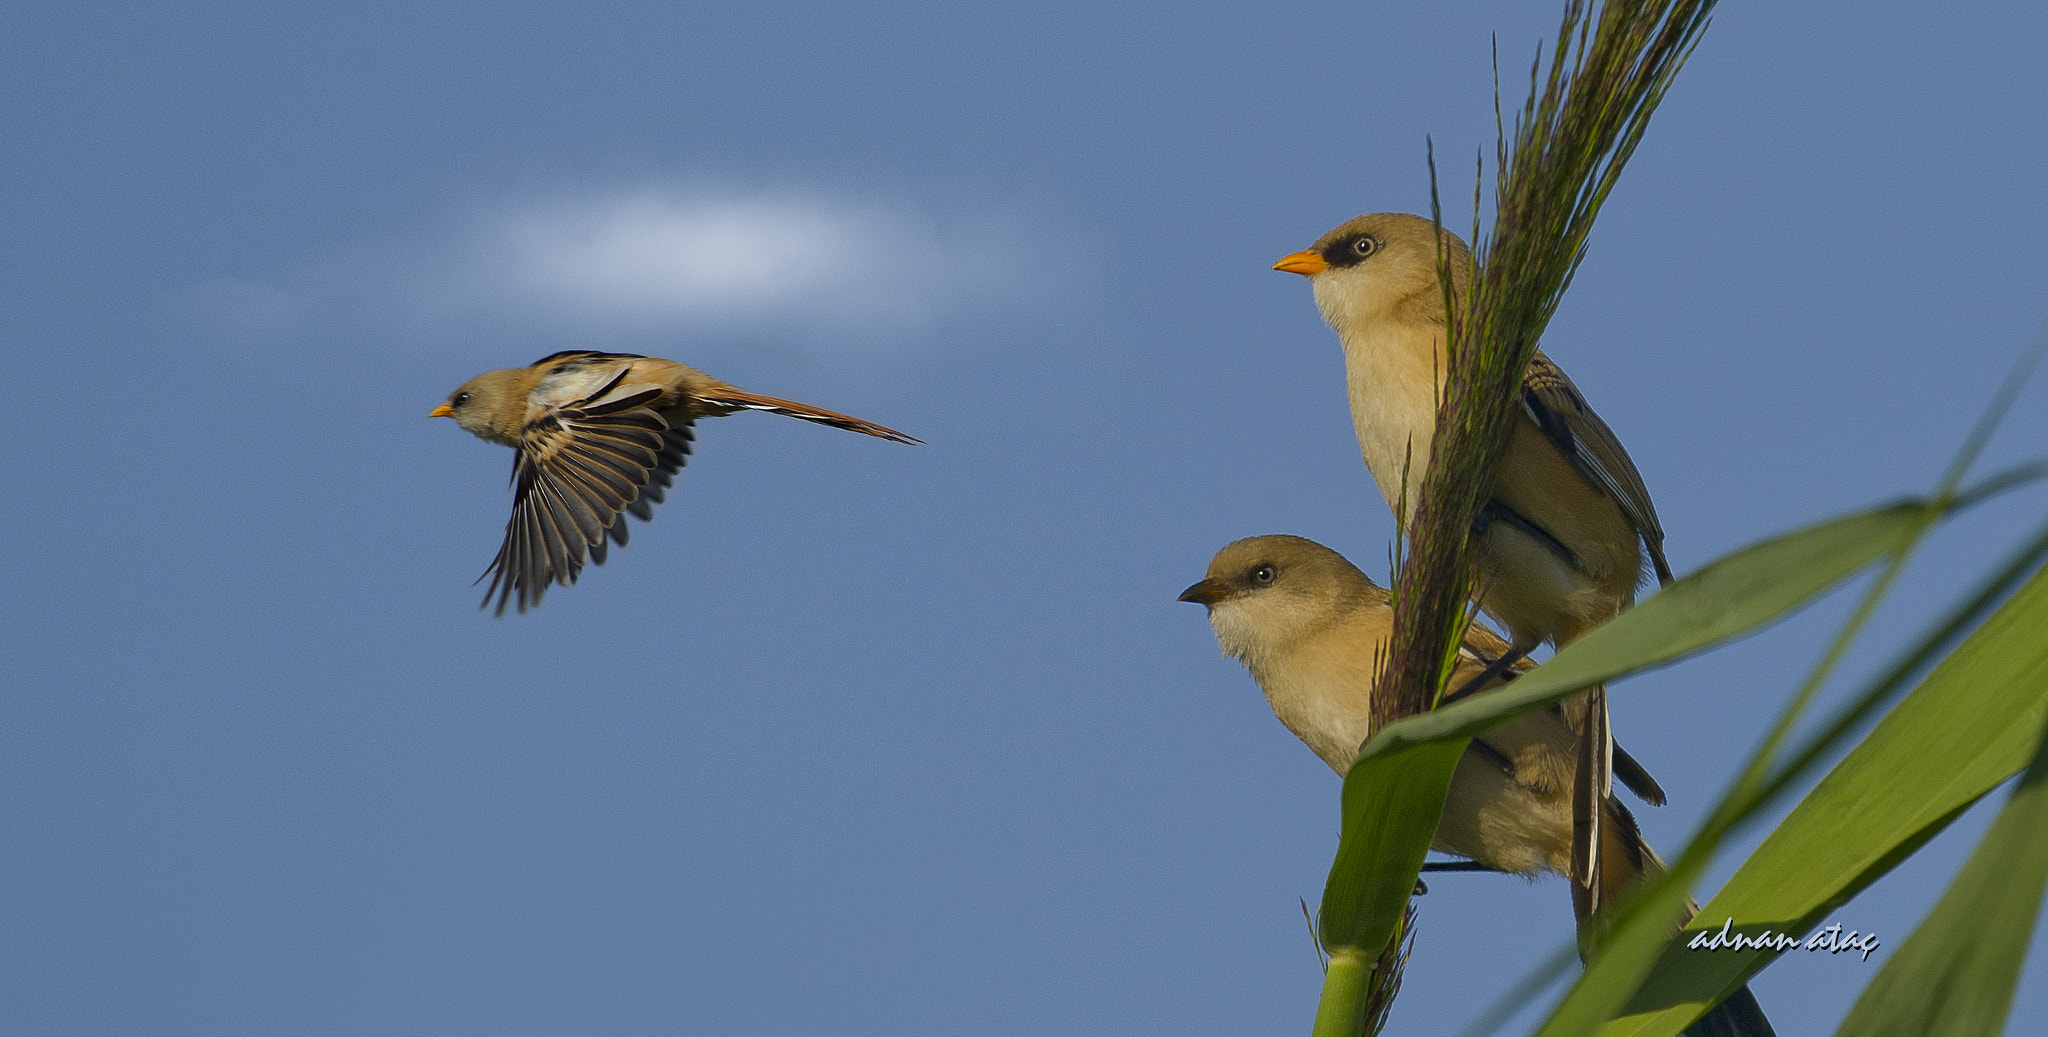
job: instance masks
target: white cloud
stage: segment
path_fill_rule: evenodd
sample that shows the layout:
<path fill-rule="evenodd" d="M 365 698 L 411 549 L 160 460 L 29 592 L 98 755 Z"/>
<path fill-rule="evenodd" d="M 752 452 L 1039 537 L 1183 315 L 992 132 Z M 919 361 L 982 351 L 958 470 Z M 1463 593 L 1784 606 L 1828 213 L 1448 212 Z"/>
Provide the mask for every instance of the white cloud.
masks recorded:
<path fill-rule="evenodd" d="M 912 236 L 885 216 L 870 212 L 836 210 L 808 199 L 684 200 L 651 192 L 605 198 L 514 215 L 498 233 L 510 286 L 549 302 L 611 316 L 717 320 L 758 313 L 778 306 L 868 302 L 878 289 L 887 294 L 910 285 L 901 265 L 914 259 Z"/>
<path fill-rule="evenodd" d="M 884 341 L 918 337 L 948 312 L 1036 293 L 1051 282 L 1050 250 L 1021 220 L 990 210 L 936 214 L 799 192 L 723 192 L 659 186 L 595 190 L 495 205 L 437 235 L 421 235 L 403 243 L 355 243 L 272 278 L 219 278 L 189 293 L 188 306 L 226 337 L 283 336 L 338 315 L 405 338 L 521 334 L 564 341 L 590 335 L 653 335 L 697 332 L 775 340 Z"/>

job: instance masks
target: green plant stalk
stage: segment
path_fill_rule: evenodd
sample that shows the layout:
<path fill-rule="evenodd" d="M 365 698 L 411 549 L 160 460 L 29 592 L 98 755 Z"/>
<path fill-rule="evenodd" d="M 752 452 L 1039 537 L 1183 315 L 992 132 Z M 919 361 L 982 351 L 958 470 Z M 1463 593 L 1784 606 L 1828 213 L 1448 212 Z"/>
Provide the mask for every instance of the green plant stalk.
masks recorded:
<path fill-rule="evenodd" d="M 1698 38 L 1713 0 L 1607 0 L 1596 24 L 1588 17 L 1589 0 L 1569 0 L 1543 90 L 1534 90 L 1541 61 L 1531 66 L 1532 92 L 1517 125 L 1512 157 L 1502 136 L 1496 149 L 1498 211 L 1491 246 L 1475 245 L 1471 268 L 1455 272 L 1440 253 L 1439 266 L 1446 299 L 1448 378 L 1410 539 L 1409 557 L 1395 581 L 1396 604 L 1389 667 L 1373 697 L 1374 728 L 1427 709 L 1441 693 L 1471 587 L 1473 556 L 1472 523 L 1488 496 L 1515 417 L 1521 383 L 1536 344 L 1579 263 L 1594 219 L 1647 126 L 1649 118 Z M 1325 947 L 1333 959 L 1318 1020 L 1361 1020 L 1363 986 L 1334 964 L 1339 956 L 1375 957 L 1386 947 L 1406 900 L 1375 896 L 1355 900 L 1342 928 L 1366 941 Z M 1434 811 L 1416 846 L 1400 846 L 1391 860 L 1351 861 L 1348 866 L 1393 873 L 1368 879 L 1349 876 L 1342 846 L 1325 895 L 1324 927 L 1340 887 L 1411 887 L 1448 787 L 1449 769 L 1442 770 L 1442 789 L 1411 789 L 1418 804 L 1433 797 Z M 1472 286 L 1464 299 L 1454 291 L 1462 272 Z M 1440 227 L 1432 159 L 1432 212 Z"/>
<path fill-rule="evenodd" d="M 1325 973 L 1325 981 L 1312 1032 L 1313 1037 L 1358 1037 L 1362 1030 L 1367 1010 L 1367 993 L 1372 972 L 1372 960 L 1355 948 L 1341 948 L 1332 952 Z"/>
<path fill-rule="evenodd" d="M 1498 212 L 1490 245 L 1476 245 L 1470 270 L 1454 271 L 1448 257 L 1438 257 L 1446 304 L 1448 375 L 1423 486 L 1411 527 L 1409 561 L 1401 573 L 1385 694 L 1375 699 L 1375 721 L 1382 723 L 1427 709 L 1441 689 L 1458 610 L 1471 595 L 1472 522 L 1488 497 L 1516 412 L 1521 380 L 1543 330 L 1583 257 L 1592 222 L 1702 28 L 1712 0 L 1612 0 L 1601 7 L 1596 25 L 1586 0 L 1570 0 L 1544 79 L 1540 61 L 1531 67 L 1531 94 L 1517 123 L 1512 155 L 1502 135 L 1496 150 Z M 1438 226 L 1442 223 L 1431 156 L 1432 210 Z M 1455 294 L 1461 273 L 1472 284 L 1465 299 Z"/>
<path fill-rule="evenodd" d="M 1400 987 L 1407 958 L 1412 946 L 1416 911 L 1412 904 L 1403 915 L 1394 937 L 1376 960 L 1369 963 L 1355 951 L 1343 952 L 1342 972 L 1330 975 L 1338 969 L 1338 956 L 1325 961 L 1326 981 L 1313 1033 L 1317 1037 L 1375 1037 L 1383 1030 L 1394 999 Z"/>
<path fill-rule="evenodd" d="M 1531 96 L 1518 123 L 1515 162 L 1500 147 L 1501 209 L 1492 246 L 1474 257 L 1483 270 L 1468 300 L 1453 297 L 1454 272 L 1439 258 L 1445 292 L 1452 372 L 1411 538 L 1413 563 L 1400 573 L 1393 646 L 1384 708 L 1375 700 L 1375 719 L 1380 723 L 1427 707 L 1441 691 L 1447 655 L 1438 647 L 1448 643 L 1452 610 L 1470 586 L 1470 520 L 1481 502 L 1473 491 L 1490 486 L 1492 469 L 1498 462 L 1511 403 L 1496 408 L 1489 423 L 1483 403 L 1489 387 L 1499 389 L 1490 399 L 1511 402 L 1514 384 L 1498 380 L 1504 367 L 1517 378 L 1584 252 L 1584 234 L 1647 123 L 1648 117 L 1697 39 L 1710 3 L 1674 5 L 1658 13 L 1675 16 L 1646 38 L 1629 16 L 1643 13 L 1640 5 L 1609 4 L 1601 10 L 1598 36 L 1583 17 L 1585 4 L 1572 0 L 1540 100 L 1536 88 L 1541 61 L 1531 67 Z M 1563 114 L 1582 93 L 1563 89 L 1580 81 L 1615 82 L 1615 78 L 1649 85 L 1636 95 L 1635 117 L 1622 120 L 1625 130 L 1589 153 L 1583 146 L 1588 138 L 1577 138 L 1580 167 L 1597 175 L 1549 181 L 1571 183 L 1576 191 L 1564 221 L 1548 229 L 1565 231 L 1552 240 L 1567 247 L 1548 251 L 1549 258 L 1565 257 L 1551 290 L 1535 293 L 1536 307 L 1522 310 L 1522 338 L 1495 336 L 1500 309 L 1488 304 L 1487 289 L 1507 258 L 1520 258 L 1516 246 L 1544 240 L 1513 220 L 1517 184 L 1543 185 L 1542 175 L 1516 180 L 1528 157 L 1573 156 L 1571 135 L 1551 134 L 1560 146 L 1546 150 L 1543 128 L 1569 125 Z M 1722 803 L 1717 810 L 1687 853 L 1711 844 L 1778 790 L 1767 786 L 1771 765 L 1796 720 L 1858 632 L 1935 516 L 1941 513 L 1995 420 L 1979 426 L 1944 480 L 1935 508 L 1911 532 L 1841 633 Z M 1599 45 L 1610 38 L 1632 38 L 1646 57 L 1620 68 L 1603 58 L 1620 52 Z M 1634 901 L 1634 915 L 1676 898 L 1670 890 L 1653 888 Z M 1693 860 L 1681 859 L 1663 886 L 1674 887 L 1704 866 L 1705 855 Z M 1571 28 L 1576 26 L 1578 65 L 1570 78 L 1562 75 L 1572 51 Z M 1608 94 L 1597 107 L 1611 119 L 1618 94 Z M 1662 62 L 1666 72 L 1632 80 L 1632 75 Z M 1514 366 L 1490 364 L 1502 351 L 1520 359 Z M 1532 299 L 1524 282 L 1520 302 Z M 2002 398 L 1993 408 L 2000 411 L 2011 400 Z M 1602 155 L 1612 156 L 1605 168 L 1598 167 Z M 1436 588 L 1431 598 L 1423 597 L 1424 588 Z M 1542 287 L 1543 277 L 1528 279 Z M 1515 273 L 1527 267 L 1513 263 Z"/>
<path fill-rule="evenodd" d="M 2009 379 L 1944 476 L 1933 507 L 1910 531 L 1905 542 L 1891 555 L 1887 565 L 1729 791 L 1665 879 L 1634 900 L 1618 925 L 1635 930 L 1636 940 L 1616 940 L 1615 955 L 1640 955 L 1648 946 L 1649 923 L 1641 921 L 1643 911 L 1662 912 L 1675 897 L 1668 891 L 1700 869 L 1722 836 L 1777 795 L 1824 750 L 1821 744 L 1812 745 L 1795 763 L 1772 776 L 1771 767 L 1794 725 L 1884 596 L 1923 535 L 1953 501 L 1956 488 L 2042 353 L 2037 344 Z M 1547 1034 L 1585 1032 L 1602 1017 L 1580 998 L 1582 983 L 1569 992 L 1542 1031 Z M 1820 741 L 1829 744 L 1846 734 L 1853 718 L 1846 718 Z M 1885 681 L 1867 699 L 1871 709 L 1886 695 Z M 1397 615 L 1395 663 L 1400 664 L 1402 645 Z M 1564 53 L 1562 42 L 1552 65 L 1552 85 Z M 1961 622 L 1940 633 L 1948 637 L 1959 636 Z M 1927 646 L 1927 656 L 1934 654 L 1936 637 Z M 1440 424 L 1438 444 L 1447 443 Z M 1424 501 L 1432 499 L 1426 481 Z M 1609 177 L 1600 190 L 1612 185 Z M 1546 104 L 1552 92 L 1545 90 Z"/>

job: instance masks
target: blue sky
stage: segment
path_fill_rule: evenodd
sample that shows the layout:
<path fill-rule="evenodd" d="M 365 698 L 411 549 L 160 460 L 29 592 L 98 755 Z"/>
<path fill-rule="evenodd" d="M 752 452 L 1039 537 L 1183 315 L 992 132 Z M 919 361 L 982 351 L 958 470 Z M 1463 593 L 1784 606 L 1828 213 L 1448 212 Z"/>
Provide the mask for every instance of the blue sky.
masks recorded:
<path fill-rule="evenodd" d="M 26 4 L 0 12 L 0 282 L 18 406 L 4 418 L 8 684 L 0 733 L 0 1028 L 22 1033 L 1305 1033 L 1321 979 L 1296 901 L 1316 898 L 1336 839 L 1337 779 L 1286 733 L 1179 592 L 1231 538 L 1284 531 L 1325 541 L 1382 576 L 1392 527 L 1351 440 L 1337 347 L 1299 279 L 1267 267 L 1356 212 L 1427 209 L 1424 137 L 1434 137 L 1451 211 L 1463 222 L 1474 154 L 1492 147 L 1491 48 L 1497 40 L 1511 97 L 1559 5 L 865 5 Z M 1623 179 L 1545 344 L 1627 444 L 1655 496 L 1681 573 L 1762 536 L 1929 485 L 2048 307 L 2048 85 L 2041 60 L 2048 11 L 1836 4 L 1725 6 Z M 469 375 L 573 347 L 667 355 L 750 389 L 845 411 L 924 438 L 915 449 L 759 414 L 708 423 L 672 498 L 611 562 L 522 617 L 479 614 L 473 586 L 503 531 L 509 453 L 424 414 Z M 1615 728 L 1675 799 L 1641 819 L 1660 848 L 1680 845 L 1844 610 L 1833 600 L 1764 635 L 1614 689 Z M 1431 884 L 1397 1032 L 1448 1035 L 1570 932 L 1563 883 L 1451 874 Z M 1987 819 L 1981 808 L 1834 919 L 1887 941 L 1871 962 L 1793 955 L 1754 984 L 1782 1034 L 1823 1031 L 1927 909 Z M 1988 505 L 1931 543 L 1851 668 L 1865 673 L 2037 522 L 2048 493 Z M 2048 386 L 2033 385 L 1990 450 L 1985 469 L 2043 454 Z M 2048 1012 L 2048 965 L 2035 956 L 2015 1016 Z"/>

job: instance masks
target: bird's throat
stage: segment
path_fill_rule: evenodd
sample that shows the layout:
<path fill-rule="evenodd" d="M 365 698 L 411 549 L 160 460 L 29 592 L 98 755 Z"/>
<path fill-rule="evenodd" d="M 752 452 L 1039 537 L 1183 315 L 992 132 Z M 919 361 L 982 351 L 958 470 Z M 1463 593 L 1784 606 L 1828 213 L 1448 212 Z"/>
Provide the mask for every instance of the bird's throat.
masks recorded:
<path fill-rule="evenodd" d="M 1416 328 L 1383 323 L 1366 330 L 1341 334 L 1346 360 L 1349 403 L 1361 454 L 1390 508 L 1408 520 L 1419 501 L 1421 484 L 1428 465 L 1442 378 L 1440 327 Z"/>

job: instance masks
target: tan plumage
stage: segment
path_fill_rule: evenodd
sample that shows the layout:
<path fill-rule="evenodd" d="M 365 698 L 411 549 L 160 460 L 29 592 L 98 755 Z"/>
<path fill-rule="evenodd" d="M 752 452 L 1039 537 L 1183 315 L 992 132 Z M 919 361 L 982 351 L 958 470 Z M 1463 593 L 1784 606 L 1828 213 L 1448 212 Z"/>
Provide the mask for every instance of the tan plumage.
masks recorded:
<path fill-rule="evenodd" d="M 1566 643 L 1627 607 L 1648 566 L 1665 582 L 1671 575 L 1662 553 L 1663 531 L 1639 473 L 1618 440 L 1553 361 L 1538 351 L 1525 376 L 1521 406 L 1493 497 L 1501 508 L 1489 517 L 1482 548 L 1492 576 L 1485 607 L 1521 644 Z M 1426 470 L 1446 363 L 1443 299 L 1437 274 L 1437 229 L 1420 217 L 1391 213 L 1360 216 L 1330 231 L 1309 250 L 1285 258 L 1275 267 L 1309 276 L 1319 309 L 1340 338 L 1346 358 L 1348 395 L 1362 455 L 1391 509 L 1404 499 L 1411 519 Z M 1466 245 L 1446 231 L 1439 240 L 1452 265 L 1456 293 L 1465 293 Z"/>
<path fill-rule="evenodd" d="M 1474 525 L 1480 535 L 1480 606 L 1509 630 L 1517 655 L 1547 642 L 1561 647 L 1629 607 L 1647 566 L 1664 583 L 1672 577 L 1662 551 L 1663 532 L 1643 480 L 1618 440 L 1556 364 L 1538 350 L 1524 376 L 1520 407 L 1490 500 Z M 1439 253 L 1450 260 L 1457 297 L 1468 291 L 1469 251 L 1461 240 L 1418 216 L 1384 213 L 1356 217 L 1324 235 L 1311 249 L 1284 257 L 1275 268 L 1309 276 L 1319 310 L 1340 337 L 1346 360 L 1349 403 L 1363 457 L 1383 495 L 1404 525 L 1412 518 L 1428 463 L 1446 362 L 1444 298 L 1438 273 Z M 1605 690 L 1596 688 L 1566 705 L 1586 739 L 1584 772 L 1588 805 L 1610 789 Z M 1597 830 L 1582 834 L 1581 914 L 1598 908 Z M 1598 814 L 1583 812 L 1585 825 L 1598 828 Z"/>
<path fill-rule="evenodd" d="M 1282 723 L 1340 775 L 1372 733 L 1370 703 L 1392 632 L 1391 595 L 1336 552 L 1310 540 L 1289 536 L 1260 536 L 1231 543 L 1214 557 L 1203 580 L 1188 588 L 1180 599 L 1205 604 L 1221 648 L 1249 669 Z M 1433 847 L 1509 873 L 1568 872 L 1571 837 L 1571 788 L 1577 732 L 1560 709 L 1530 713 L 1477 738 L 1458 768 Z M 1631 817 L 1617 799 L 1608 806 L 1614 821 L 1605 855 L 1623 864 L 1611 873 L 1616 884 L 1627 883 L 1651 865 Z M 1461 648 L 1452 684 L 1479 674 L 1508 648 L 1506 642 L 1475 622 Z M 1623 752 L 1625 783 L 1651 802 L 1662 802 L 1662 790 Z M 1515 666 L 1517 673 L 1531 667 L 1526 659 Z"/>
<path fill-rule="evenodd" d="M 610 543 L 627 543 L 625 514 L 647 521 L 689 456 L 694 421 L 746 409 L 765 410 L 904 443 L 919 441 L 883 426 L 804 404 L 749 393 L 675 361 L 630 354 L 570 351 L 553 354 L 528 367 L 486 372 L 465 383 L 429 415 L 452 417 L 459 426 L 486 440 L 515 448 L 514 507 L 503 544 L 484 576 L 492 577 L 483 604 L 496 597 L 498 615 L 515 599 L 520 612 L 539 602 L 550 584 L 573 584 L 586 560 L 602 565 Z"/>
<path fill-rule="evenodd" d="M 1186 589 L 1179 600 L 1204 604 L 1222 651 L 1246 665 L 1283 724 L 1341 776 L 1372 733 L 1370 703 L 1392 632 L 1391 596 L 1335 551 L 1299 536 L 1260 536 L 1230 543 L 1213 558 L 1204 579 Z M 1469 859 L 1489 869 L 1520 874 L 1572 874 L 1574 777 L 1582 733 L 1565 711 L 1553 708 L 1523 715 L 1475 738 L 1456 768 L 1432 848 Z M 1613 897 L 1665 867 L 1618 798 L 1603 797 L 1599 873 L 1605 897 Z M 1687 1034 L 1770 1037 L 1770 1026 L 1745 987 L 1701 1018 Z M 1509 645 L 1475 622 L 1460 650 L 1452 683 L 1479 676 Z M 1616 775 L 1646 800 L 1662 802 L 1662 792 L 1636 762 L 1616 747 Z M 1521 659 L 1514 671 L 1531 668 Z"/>

